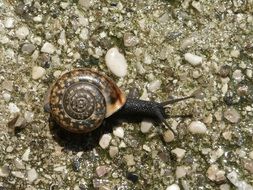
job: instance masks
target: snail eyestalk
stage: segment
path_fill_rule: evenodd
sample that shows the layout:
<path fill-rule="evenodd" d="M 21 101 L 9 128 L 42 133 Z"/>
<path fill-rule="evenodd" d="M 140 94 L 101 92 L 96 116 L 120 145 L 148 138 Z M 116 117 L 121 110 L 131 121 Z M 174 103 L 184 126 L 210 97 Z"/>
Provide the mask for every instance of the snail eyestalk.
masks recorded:
<path fill-rule="evenodd" d="M 185 97 L 173 99 L 165 101 L 160 104 L 164 107 L 166 107 L 168 105 L 173 104 L 177 102 L 178 102 L 192 98 L 201 99 L 202 99 L 204 95 L 203 96 L 203 92 L 199 89 L 197 90 L 196 90 L 190 95 Z"/>

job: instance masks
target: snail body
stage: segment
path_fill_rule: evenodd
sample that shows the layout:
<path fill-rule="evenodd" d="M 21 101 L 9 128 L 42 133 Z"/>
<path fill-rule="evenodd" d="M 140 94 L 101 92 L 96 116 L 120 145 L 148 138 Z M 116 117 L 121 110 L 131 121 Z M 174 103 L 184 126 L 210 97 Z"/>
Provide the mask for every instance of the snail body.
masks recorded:
<path fill-rule="evenodd" d="M 127 98 L 121 90 L 112 79 L 96 71 L 88 69 L 76 69 L 62 75 L 56 81 L 49 90 L 45 105 L 47 111 L 50 112 L 51 116 L 60 126 L 69 131 L 75 133 L 87 133 L 99 127 L 105 119 L 113 117 L 118 118 L 122 117 L 126 118 L 134 116 L 140 119 L 149 119 L 167 125 L 165 120 L 168 116 L 165 112 L 165 107 L 169 104 L 189 98 L 193 97 L 193 95 L 186 97 L 160 103 L 153 101 L 140 100 L 136 98 Z"/>

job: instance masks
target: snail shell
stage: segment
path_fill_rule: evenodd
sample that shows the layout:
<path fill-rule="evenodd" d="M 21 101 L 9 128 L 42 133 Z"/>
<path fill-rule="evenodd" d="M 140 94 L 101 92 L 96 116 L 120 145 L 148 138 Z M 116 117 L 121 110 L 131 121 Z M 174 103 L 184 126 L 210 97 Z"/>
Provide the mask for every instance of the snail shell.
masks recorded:
<path fill-rule="evenodd" d="M 54 120 L 62 127 L 69 131 L 77 133 L 85 133 L 93 130 L 100 126 L 104 119 L 110 116 L 121 108 L 125 104 L 126 100 L 125 96 L 121 90 L 117 86 L 114 81 L 108 77 L 95 71 L 88 69 L 77 69 L 66 73 L 61 76 L 53 85 L 50 90 L 49 97 L 49 103 L 51 115 Z"/>

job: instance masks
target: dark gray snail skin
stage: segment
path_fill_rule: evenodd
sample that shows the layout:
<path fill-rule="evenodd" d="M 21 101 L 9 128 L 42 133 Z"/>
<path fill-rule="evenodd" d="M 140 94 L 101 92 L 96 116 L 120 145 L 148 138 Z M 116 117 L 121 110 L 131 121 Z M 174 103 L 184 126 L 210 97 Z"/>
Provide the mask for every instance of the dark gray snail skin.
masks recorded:
<path fill-rule="evenodd" d="M 167 105 L 187 99 L 195 97 L 195 94 L 182 98 L 174 99 L 159 103 L 160 102 L 141 100 L 137 98 L 132 98 L 130 97 L 126 98 L 124 94 L 112 79 L 96 71 L 88 69 L 76 69 L 62 75 L 56 81 L 49 90 L 44 107 L 46 111 L 50 113 L 52 118 L 62 127 L 67 130 L 74 133 L 87 133 L 101 126 L 103 122 L 111 119 L 118 120 L 122 119 L 127 121 L 132 119 L 140 121 L 145 119 L 159 123 L 170 128 L 170 127 L 166 122 L 167 115 L 166 110 Z"/>

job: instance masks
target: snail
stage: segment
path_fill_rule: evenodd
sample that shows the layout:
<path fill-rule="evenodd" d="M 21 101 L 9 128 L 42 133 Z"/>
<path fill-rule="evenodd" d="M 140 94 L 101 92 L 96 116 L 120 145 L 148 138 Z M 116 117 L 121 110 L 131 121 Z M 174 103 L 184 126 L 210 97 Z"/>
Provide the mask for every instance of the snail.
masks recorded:
<path fill-rule="evenodd" d="M 169 127 L 169 126 L 166 122 L 167 115 L 165 111 L 167 105 L 190 98 L 196 97 L 198 93 L 195 92 L 189 96 L 181 98 L 169 100 L 161 103 L 153 101 L 149 101 L 141 100 L 136 98 L 126 97 L 122 90 L 118 87 L 114 81 L 107 76 L 91 69 L 75 69 L 60 76 L 50 88 L 46 99 L 45 110 L 50 113 L 52 118 L 62 127 L 67 130 L 74 133 L 87 133 L 99 127 L 107 119 L 111 117 L 129 117 L 136 116 L 141 119 L 149 119 L 163 124 Z"/>

